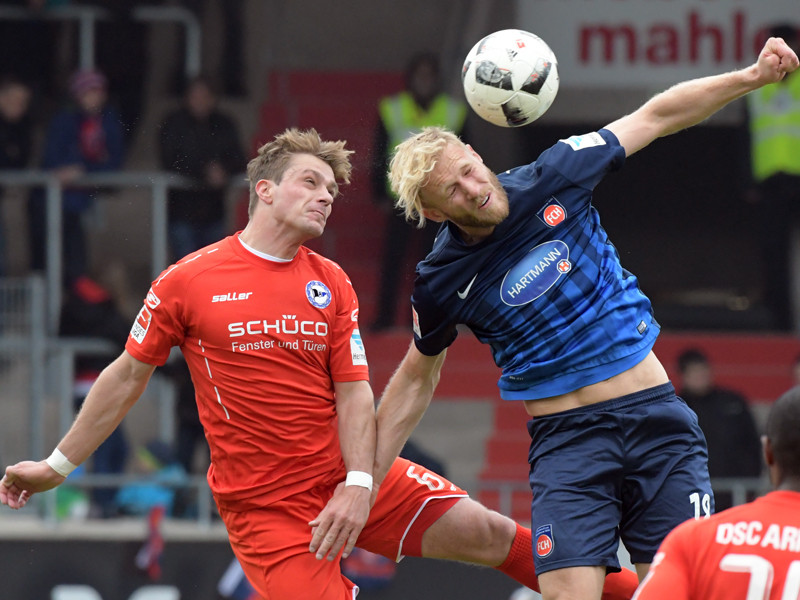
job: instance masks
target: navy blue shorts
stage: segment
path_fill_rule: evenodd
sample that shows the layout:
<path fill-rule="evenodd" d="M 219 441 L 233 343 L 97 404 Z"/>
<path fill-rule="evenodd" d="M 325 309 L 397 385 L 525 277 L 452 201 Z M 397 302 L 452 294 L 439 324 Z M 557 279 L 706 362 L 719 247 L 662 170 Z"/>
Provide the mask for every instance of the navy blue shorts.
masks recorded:
<path fill-rule="evenodd" d="M 713 494 L 708 473 L 706 442 L 693 411 L 677 396 L 671 382 L 660 386 L 607 401 L 530 420 L 527 425 L 532 441 L 529 455 L 532 510 L 533 553 L 537 573 L 575 566 L 605 566 L 610 571 L 620 570 L 617 552 L 621 538 L 634 563 L 650 563 L 660 543 L 670 530 L 687 519 L 705 516 L 713 512 Z"/>

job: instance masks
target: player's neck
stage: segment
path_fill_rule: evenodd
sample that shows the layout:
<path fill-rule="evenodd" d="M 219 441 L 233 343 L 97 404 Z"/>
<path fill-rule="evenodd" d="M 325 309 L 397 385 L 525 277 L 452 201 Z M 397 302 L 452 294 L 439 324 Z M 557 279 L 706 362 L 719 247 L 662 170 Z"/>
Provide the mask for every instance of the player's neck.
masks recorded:
<path fill-rule="evenodd" d="M 488 229 L 485 227 L 476 228 L 472 227 L 466 227 L 459 225 L 457 227 L 458 233 L 461 239 L 466 245 L 471 246 L 479 243 L 491 235 L 495 228 Z"/>
<path fill-rule="evenodd" d="M 265 254 L 278 259 L 291 259 L 296 255 L 299 248 L 302 243 L 295 240 L 285 240 L 281 236 L 265 235 L 265 232 L 251 220 L 239 236 L 240 241 L 254 251 Z"/>
<path fill-rule="evenodd" d="M 800 478 L 793 478 L 789 477 L 782 480 L 779 484 L 775 486 L 775 491 L 787 491 L 800 493 Z"/>

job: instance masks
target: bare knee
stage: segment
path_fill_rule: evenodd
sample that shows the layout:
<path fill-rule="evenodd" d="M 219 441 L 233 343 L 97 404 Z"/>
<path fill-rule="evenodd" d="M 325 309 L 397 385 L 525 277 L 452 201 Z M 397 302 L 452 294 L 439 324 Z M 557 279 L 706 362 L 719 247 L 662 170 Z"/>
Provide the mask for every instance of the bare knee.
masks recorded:
<path fill-rule="evenodd" d="M 574 567 L 555 570 L 540 574 L 538 578 L 543 600 L 600 600 L 605 576 L 605 568 L 597 566 L 593 567 Z"/>
<path fill-rule="evenodd" d="M 440 518 L 422 535 L 422 553 L 423 557 L 456 560 L 490 566 L 499 566 L 507 557 L 516 532 L 516 525 L 512 520 L 493 511 L 470 499 L 463 499 L 458 502 Z"/>

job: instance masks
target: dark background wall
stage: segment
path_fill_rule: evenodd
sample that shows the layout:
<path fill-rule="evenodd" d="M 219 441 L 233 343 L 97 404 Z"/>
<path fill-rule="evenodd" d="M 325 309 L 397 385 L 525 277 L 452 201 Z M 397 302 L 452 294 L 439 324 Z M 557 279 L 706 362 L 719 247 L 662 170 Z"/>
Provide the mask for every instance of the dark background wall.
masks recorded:
<path fill-rule="evenodd" d="M 142 545 L 142 541 L 46 541 L 4 540 L 0 547 L 0 561 L 4 578 L 1 597 L 25 600 L 49 600 L 52 588 L 60 584 L 81 584 L 93 587 L 104 600 L 128 600 L 137 589 L 147 585 L 171 585 L 179 589 L 182 600 L 220 600 L 216 587 L 233 557 L 226 542 L 167 542 L 163 555 L 161 576 L 155 581 L 135 567 L 135 557 Z M 505 576 L 492 570 L 450 562 L 405 558 L 395 577 L 386 587 L 379 589 L 366 589 L 358 596 L 371 600 L 485 600 L 489 598 L 505 599 L 519 586 Z"/>

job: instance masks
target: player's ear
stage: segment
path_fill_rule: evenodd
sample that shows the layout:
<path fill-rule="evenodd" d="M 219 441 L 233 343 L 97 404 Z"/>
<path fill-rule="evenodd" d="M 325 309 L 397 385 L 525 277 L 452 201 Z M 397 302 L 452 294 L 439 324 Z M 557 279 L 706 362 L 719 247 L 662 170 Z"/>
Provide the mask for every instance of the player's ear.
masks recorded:
<path fill-rule="evenodd" d="M 465 146 L 469 153 L 471 154 L 481 162 L 483 162 L 483 160 L 481 156 L 474 149 L 470 144 L 465 144 Z"/>
<path fill-rule="evenodd" d="M 765 463 L 768 467 L 773 465 L 775 461 L 774 454 L 771 441 L 766 435 L 762 435 L 761 438 L 763 454 Z"/>
<path fill-rule="evenodd" d="M 272 192 L 274 184 L 271 180 L 261 179 L 256 184 L 255 189 L 259 199 L 264 200 L 268 202 L 272 202 Z"/>
<path fill-rule="evenodd" d="M 426 208 L 422 208 L 420 212 L 425 219 L 436 222 L 442 222 L 446 220 L 446 216 L 442 213 L 435 209 Z"/>

